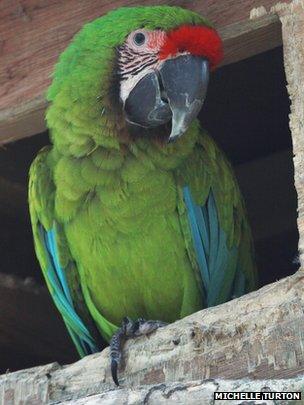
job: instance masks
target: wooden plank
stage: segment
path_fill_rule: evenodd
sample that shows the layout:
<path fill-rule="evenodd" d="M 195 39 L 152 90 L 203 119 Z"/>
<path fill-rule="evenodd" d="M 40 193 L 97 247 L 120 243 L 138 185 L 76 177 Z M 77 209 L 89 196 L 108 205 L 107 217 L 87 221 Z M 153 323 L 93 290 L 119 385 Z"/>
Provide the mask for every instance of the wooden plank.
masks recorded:
<path fill-rule="evenodd" d="M 152 385 L 157 388 L 174 382 L 187 383 L 195 380 L 214 379 L 269 379 L 292 378 L 302 374 L 304 370 L 304 349 L 303 345 L 304 323 L 304 290 L 303 275 L 298 274 L 262 288 L 258 291 L 221 305 L 198 312 L 157 331 L 149 336 L 127 341 L 124 350 L 124 363 L 118 372 L 122 388 L 132 389 Z M 28 403 L 42 404 L 69 401 L 74 404 L 76 399 L 112 390 L 118 394 L 121 389 L 116 389 L 110 375 L 109 352 L 108 348 L 101 353 L 89 356 L 69 366 L 61 367 L 55 364 L 0 376 L 0 401 L 10 398 L 17 404 L 26 399 Z M 190 390 L 187 401 L 192 398 Z M 134 399 L 134 403 L 144 403 Z M 128 403 L 116 402 L 114 397 L 112 403 Z M 100 401 L 92 403 L 109 403 Z"/>
<path fill-rule="evenodd" d="M 139 4 L 146 5 L 155 3 L 148 0 L 141 1 L 135 0 L 124 1 L 94 0 L 70 0 L 63 2 L 56 0 L 25 0 L 21 3 L 16 0 L 2 0 L 0 9 L 0 143 L 8 142 L 43 131 L 45 127 L 43 116 L 46 104 L 44 98 L 44 92 L 50 82 L 50 76 L 54 65 L 60 53 L 83 24 L 103 14 L 109 10 L 122 5 L 134 5 Z M 277 46 L 281 43 L 280 26 L 277 18 L 273 15 L 265 17 L 259 20 L 248 21 L 250 9 L 263 5 L 269 7 L 274 4 L 276 0 L 208 0 L 202 1 L 168 0 L 158 0 L 157 4 L 180 5 L 194 10 L 209 18 L 215 25 L 223 36 L 226 54 L 225 63 L 230 63 Z"/>
<path fill-rule="evenodd" d="M 230 64 L 269 50 L 281 45 L 282 41 L 281 25 L 280 25 L 278 17 L 275 15 L 266 15 L 258 19 L 245 21 L 222 27 L 219 29 L 224 45 L 224 60 L 222 65 Z"/>
<path fill-rule="evenodd" d="M 34 100 L 22 102 L 15 107 L 11 107 L 0 110 L 0 145 L 40 133 L 46 130 L 45 119 L 44 121 L 45 110 L 47 106 L 47 103 L 43 94 Z"/>
<path fill-rule="evenodd" d="M 24 357 L 21 363 L 25 364 L 25 357 L 28 363 L 33 362 L 38 359 L 42 363 L 52 361 L 59 358 L 66 362 L 76 359 L 77 355 L 65 328 L 64 324 L 54 306 L 46 289 L 36 285 L 28 279 L 24 281 L 14 276 L 4 274 L 0 272 L 0 359 L 1 357 L 0 366 L 2 370 L 7 368 L 18 367 L 13 354 L 18 353 Z M 10 352 L 11 362 L 7 356 L 4 357 L 5 352 Z M 7 363 L 3 362 L 6 358 Z"/>
<path fill-rule="evenodd" d="M 282 30 L 284 42 L 284 62 L 287 80 L 288 84 L 287 87 L 291 102 L 290 127 L 292 135 L 295 171 L 295 185 L 298 195 L 298 215 L 299 245 L 300 260 L 302 265 L 304 265 L 304 169 L 304 112 L 303 108 L 304 100 L 304 2 L 303 0 L 295 0 L 289 5 L 278 5 L 277 9 L 282 23 Z"/>

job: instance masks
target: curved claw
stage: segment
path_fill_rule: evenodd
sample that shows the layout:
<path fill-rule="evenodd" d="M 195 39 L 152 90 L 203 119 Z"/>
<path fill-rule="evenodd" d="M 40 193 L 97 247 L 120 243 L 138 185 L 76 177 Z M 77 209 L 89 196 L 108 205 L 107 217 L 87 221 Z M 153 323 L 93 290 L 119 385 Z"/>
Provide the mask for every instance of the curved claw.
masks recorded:
<path fill-rule="evenodd" d="M 139 336 L 149 334 L 155 330 L 159 328 L 168 325 L 161 321 L 146 320 L 142 318 L 137 319 L 134 323 L 131 319 L 127 317 L 123 319 L 122 325 L 114 334 L 111 339 L 110 344 L 111 373 L 114 383 L 119 387 L 118 375 L 118 367 L 121 361 L 122 347 L 125 340 Z"/>
<path fill-rule="evenodd" d="M 117 375 L 118 363 L 116 360 L 112 359 L 111 364 L 111 372 L 112 378 L 115 384 L 119 387 L 119 383 Z"/>
<path fill-rule="evenodd" d="M 121 357 L 121 353 L 123 341 L 125 340 L 125 329 L 124 324 L 122 327 L 118 329 L 114 335 L 112 337 L 110 343 L 110 350 L 111 368 L 111 372 L 112 378 L 114 382 L 117 386 L 119 386 L 118 377 L 117 378 L 118 367 L 120 363 Z"/>

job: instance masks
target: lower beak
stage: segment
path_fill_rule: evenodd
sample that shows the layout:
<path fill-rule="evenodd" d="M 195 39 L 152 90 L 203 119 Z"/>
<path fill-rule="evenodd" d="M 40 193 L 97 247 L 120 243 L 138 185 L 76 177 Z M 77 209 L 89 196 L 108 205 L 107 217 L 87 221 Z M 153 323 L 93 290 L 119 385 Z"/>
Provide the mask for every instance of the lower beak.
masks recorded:
<path fill-rule="evenodd" d="M 185 133 L 191 123 L 197 116 L 204 102 L 207 90 L 209 78 L 209 65 L 207 60 L 201 57 L 189 55 L 183 55 L 168 60 L 163 63 L 158 71 L 154 71 L 148 74 L 137 83 L 130 93 L 124 105 L 127 121 L 133 124 L 148 128 L 152 127 L 156 127 L 172 121 L 171 130 L 169 137 L 169 142 L 174 141 Z"/>

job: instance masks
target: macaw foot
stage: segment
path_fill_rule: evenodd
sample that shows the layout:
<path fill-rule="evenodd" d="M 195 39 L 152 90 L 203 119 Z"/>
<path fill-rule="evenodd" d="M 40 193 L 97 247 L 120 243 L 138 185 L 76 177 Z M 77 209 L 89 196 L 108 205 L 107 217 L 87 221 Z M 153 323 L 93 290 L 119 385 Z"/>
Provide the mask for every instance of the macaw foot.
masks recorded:
<path fill-rule="evenodd" d="M 113 380 L 118 387 L 119 385 L 117 374 L 117 370 L 121 360 L 123 343 L 128 339 L 137 337 L 143 335 L 149 334 L 159 328 L 167 325 L 167 323 L 161 321 L 155 320 L 145 320 L 144 318 L 140 318 L 134 321 L 127 317 L 125 317 L 122 322 L 122 325 L 112 337 L 110 343 L 111 372 Z"/>

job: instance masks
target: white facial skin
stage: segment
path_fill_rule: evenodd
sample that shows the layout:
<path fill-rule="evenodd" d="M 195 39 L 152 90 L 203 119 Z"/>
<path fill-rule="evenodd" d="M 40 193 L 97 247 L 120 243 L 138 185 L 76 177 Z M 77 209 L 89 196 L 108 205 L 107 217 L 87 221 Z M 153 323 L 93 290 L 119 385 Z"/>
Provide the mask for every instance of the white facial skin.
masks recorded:
<path fill-rule="evenodd" d="M 149 31 L 144 29 L 139 29 L 129 34 L 124 44 L 118 49 L 119 53 L 119 59 L 118 63 L 119 69 L 119 73 L 121 77 L 120 86 L 120 98 L 123 104 L 124 104 L 131 91 L 142 78 L 154 70 L 159 69 L 163 61 L 159 59 L 159 52 L 166 38 L 166 33 L 160 30 Z"/>

